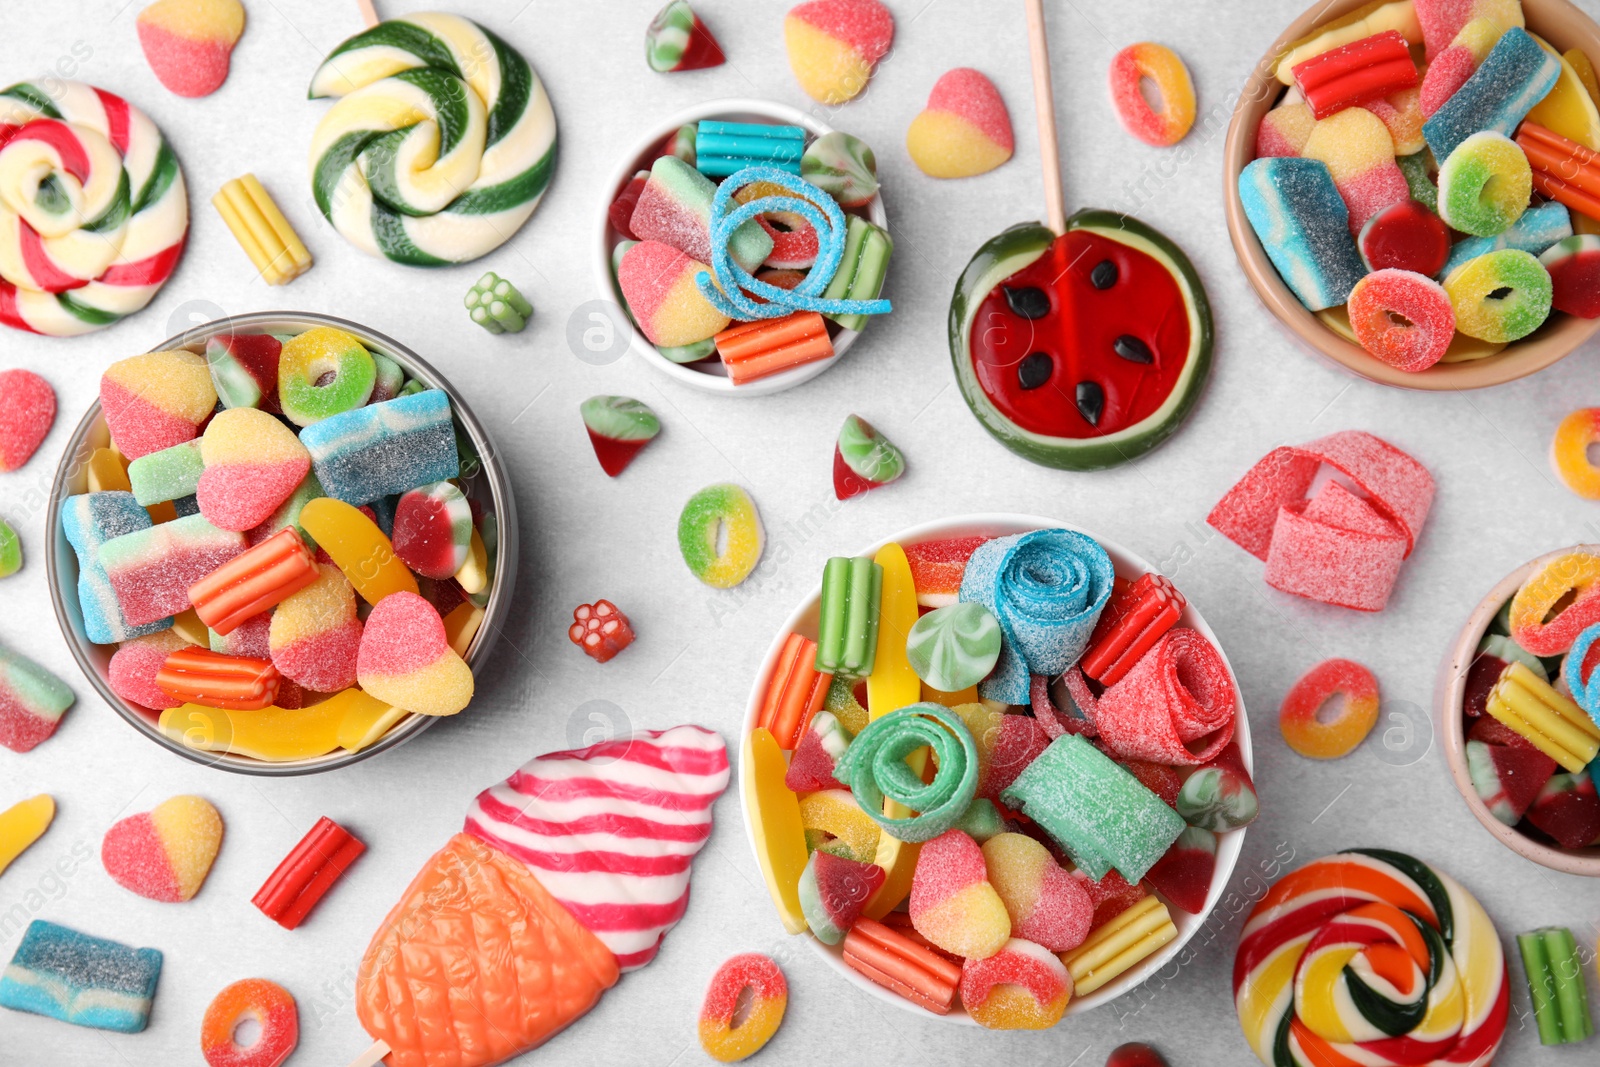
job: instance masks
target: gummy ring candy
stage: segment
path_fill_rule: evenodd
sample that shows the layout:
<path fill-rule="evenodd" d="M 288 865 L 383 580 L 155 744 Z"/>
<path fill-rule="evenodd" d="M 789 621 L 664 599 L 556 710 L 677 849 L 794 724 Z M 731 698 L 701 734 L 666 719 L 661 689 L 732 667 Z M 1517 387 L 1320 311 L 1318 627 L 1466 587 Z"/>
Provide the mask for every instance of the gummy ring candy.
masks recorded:
<path fill-rule="evenodd" d="M 1509 1015 L 1509 976 L 1498 934 L 1480 903 L 1449 876 L 1408 855 L 1383 850 L 1353 850 L 1314 861 L 1281 879 L 1253 908 L 1243 930 L 1234 964 L 1233 996 L 1245 1038 L 1262 1063 L 1429 1065 L 1491 1063 L 1503 1038 Z"/>
<path fill-rule="evenodd" d="M 781 1024 L 787 1004 L 787 983 L 782 971 L 770 957 L 759 953 L 744 953 L 729 958 L 715 972 L 709 984 L 700 1014 L 698 1029 L 700 1042 L 706 1053 L 719 1062 L 730 1063 L 745 1059 L 763 1048 Z M 753 995 L 746 1018 L 736 1026 L 734 1020 L 740 996 L 747 987 Z"/>
<path fill-rule="evenodd" d="M 376 381 L 376 365 L 371 355 L 356 337 L 344 331 L 329 327 L 316 327 L 296 336 L 282 346 L 278 365 L 280 405 L 284 415 L 297 425 L 303 427 L 364 405 L 370 397 Z"/>
<path fill-rule="evenodd" d="M 1059 1022 L 1072 995 L 1072 984 L 1066 967 L 1056 955 L 1034 942 L 1011 937 L 998 953 L 983 959 L 969 959 L 963 964 L 960 991 L 963 1005 L 974 1020 L 987 1029 L 1048 1029 Z"/>
<path fill-rule="evenodd" d="M 1600 408 L 1582 408 L 1568 413 L 1558 426 L 1551 445 L 1551 459 L 1553 467 L 1564 484 L 1576 494 L 1587 499 L 1600 499 L 1600 470 L 1588 458 L 1589 445 L 1600 442 Z"/>
<path fill-rule="evenodd" d="M 201 1052 L 210 1067 L 278 1067 L 296 1049 L 299 1034 L 296 1001 L 283 987 L 271 981 L 255 978 L 234 982 L 219 992 L 207 1008 L 203 1018 L 201 1036 Z M 240 1024 L 251 1019 L 260 1027 L 259 1037 L 249 1046 L 238 1045 L 235 1035 Z"/>
<path fill-rule="evenodd" d="M 1440 361 L 1455 336 L 1455 312 L 1446 290 L 1431 278 L 1412 271 L 1388 268 L 1364 276 L 1352 290 L 1347 306 L 1352 329 L 1362 346 L 1378 360 L 1407 372 L 1420 372 Z"/>
<path fill-rule="evenodd" d="M 1349 754 L 1365 739 L 1376 723 L 1379 709 L 1379 691 L 1377 679 L 1365 666 L 1347 659 L 1329 659 L 1314 666 L 1296 682 L 1285 697 L 1280 709 L 1279 725 L 1286 743 L 1298 754 L 1312 759 L 1336 759 Z M 1319 719 L 1319 710 L 1336 694 L 1344 697 L 1343 705 L 1334 718 L 1326 722 Z"/>
<path fill-rule="evenodd" d="M 850 785 L 858 805 L 889 835 L 903 842 L 926 842 L 952 828 L 963 815 L 976 792 L 979 767 L 978 747 L 962 719 L 947 707 L 924 701 L 874 719 L 855 737 L 835 766 L 834 778 Z M 925 746 L 932 748 L 937 768 L 933 782 L 924 783 L 905 761 L 908 756 Z M 883 814 L 886 797 L 920 814 L 905 817 L 893 817 Z"/>
<path fill-rule="evenodd" d="M 1113 58 L 1109 76 L 1113 106 L 1124 127 L 1140 140 L 1157 147 L 1175 145 L 1190 131 L 1196 117 L 1196 99 L 1191 77 L 1182 60 L 1170 49 L 1160 44 L 1141 42 L 1126 47 Z M 1161 97 L 1162 107 L 1159 112 L 1152 109 L 1141 89 L 1141 82 L 1147 78 L 1154 84 Z"/>
<path fill-rule="evenodd" d="M 1586 627 L 1578 636 L 1563 661 L 1562 670 L 1563 678 L 1573 699 L 1600 725 L 1600 671 L 1589 661 L 1593 659 L 1592 651 L 1600 635 L 1600 624 Z"/>
<path fill-rule="evenodd" d="M 1512 639 L 1525 650 L 1539 657 L 1560 655 L 1569 649 L 1580 632 L 1600 620 L 1600 557 L 1585 553 L 1571 553 L 1552 560 L 1527 578 L 1512 599 L 1509 611 L 1509 626 Z M 1549 617 L 1553 608 L 1570 595 L 1574 598 L 1553 617 Z"/>
<path fill-rule="evenodd" d="M 1462 264 L 1447 275 L 1443 284 L 1455 311 L 1457 329 L 1463 334 L 1494 343 L 1506 343 L 1525 337 L 1545 322 L 1552 307 L 1553 289 L 1550 275 L 1539 261 L 1528 252 L 1508 248 L 1487 253 Z"/>
<path fill-rule="evenodd" d="M 1441 165 L 1438 178 L 1438 211 L 1444 221 L 1457 230 L 1478 236 L 1494 236 L 1507 230 L 1527 209 L 1532 191 L 1532 172 L 1527 156 L 1515 142 L 1497 131 L 1483 130 L 1463 140 Z"/>
<path fill-rule="evenodd" d="M 772 250 L 763 262 L 764 267 L 782 270 L 806 270 L 814 264 L 820 250 L 820 242 L 816 230 L 810 222 L 796 212 L 779 210 L 756 215 L 756 220 L 772 240 Z M 761 198 L 785 195 L 786 189 L 768 183 L 756 182 L 745 186 L 736 193 L 734 198 L 741 205 Z M 793 288 L 785 284 L 782 288 Z"/>
<path fill-rule="evenodd" d="M 818 846 L 835 855 L 861 862 L 873 862 L 881 834 L 879 827 L 846 791 L 838 789 L 824 789 L 805 795 L 799 802 L 801 825 L 813 842 L 818 840 L 817 835 L 825 835 Z"/>
<path fill-rule="evenodd" d="M 737 485 L 723 483 L 706 487 L 689 498 L 680 514 L 678 533 L 680 551 L 691 572 L 702 582 L 716 588 L 732 588 L 746 579 L 756 566 L 762 553 L 764 537 L 762 523 L 754 502 L 746 491 Z M 719 540 L 726 546 L 719 552 Z"/>

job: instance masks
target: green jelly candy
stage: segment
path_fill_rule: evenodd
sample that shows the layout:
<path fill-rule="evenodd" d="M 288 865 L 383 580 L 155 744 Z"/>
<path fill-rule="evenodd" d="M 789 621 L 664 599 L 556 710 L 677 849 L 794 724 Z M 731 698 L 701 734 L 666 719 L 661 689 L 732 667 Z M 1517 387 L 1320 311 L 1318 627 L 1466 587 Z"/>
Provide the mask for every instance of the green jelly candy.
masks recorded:
<path fill-rule="evenodd" d="M 870 675 L 874 666 L 883 577 L 883 568 L 867 557 L 835 557 L 828 560 L 824 570 L 815 666 L 818 671 L 860 678 Z"/>

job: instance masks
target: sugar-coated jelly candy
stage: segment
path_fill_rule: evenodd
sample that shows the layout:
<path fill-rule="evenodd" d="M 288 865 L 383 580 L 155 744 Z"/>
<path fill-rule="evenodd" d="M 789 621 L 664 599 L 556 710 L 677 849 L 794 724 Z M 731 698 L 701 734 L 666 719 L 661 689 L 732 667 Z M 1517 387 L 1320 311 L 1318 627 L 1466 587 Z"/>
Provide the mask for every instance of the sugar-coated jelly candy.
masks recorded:
<path fill-rule="evenodd" d="M 1233 738 L 1236 718 L 1237 692 L 1229 669 L 1219 651 L 1202 633 L 1189 627 L 1175 627 L 1162 636 L 1122 679 L 1105 691 L 1094 707 L 1094 720 L 1102 744 L 1114 756 L 1148 760 L 1169 765 L 1199 765 L 1214 759 Z"/>
<path fill-rule="evenodd" d="M 357 660 L 364 628 L 357 616 L 356 593 L 337 567 L 323 563 L 316 568 L 314 581 L 281 602 L 271 616 L 269 646 L 272 663 L 286 677 L 314 692 L 334 693 L 356 684 Z"/>
<path fill-rule="evenodd" d="M 910 895 L 910 914 L 914 928 L 933 945 L 960 956 L 981 959 L 996 954 L 1011 936 L 1010 920 L 1003 901 L 988 880 L 984 854 L 972 838 L 959 830 L 951 830 L 922 844 Z"/>
<path fill-rule="evenodd" d="M 602 599 L 592 604 L 580 604 L 573 612 L 574 620 L 568 631 L 569 639 L 596 662 L 605 663 L 631 644 L 635 635 L 627 616 L 608 600 Z"/>
<path fill-rule="evenodd" d="M 859 416 L 852 414 L 846 417 L 836 441 L 833 468 L 833 479 L 836 498 L 843 500 L 894 481 L 904 474 L 906 466 L 904 455 L 896 445 Z"/>
<path fill-rule="evenodd" d="M 1516 341 L 1530 334 L 1545 322 L 1551 310 L 1553 297 L 1551 277 L 1539 260 L 1529 253 L 1509 248 L 1484 254 L 1457 267 L 1446 276 L 1443 283 L 1456 316 L 1456 329 L 1466 335 L 1495 343 Z"/>
<path fill-rule="evenodd" d="M 630 220 L 630 229 L 643 242 L 659 242 L 677 249 L 697 263 L 710 263 L 712 258 L 711 211 L 717 188 L 711 179 L 677 157 L 666 154 L 656 160 Z M 772 241 L 753 219 L 738 227 L 729 246 L 733 259 L 747 270 L 753 270 L 763 262 L 772 250 Z"/>
<path fill-rule="evenodd" d="M 696 276 L 711 270 L 703 262 L 692 259 L 677 248 L 659 241 L 643 240 L 629 247 L 621 258 L 617 268 L 618 283 L 631 314 L 646 337 L 655 345 L 676 349 L 708 340 L 726 328 L 731 320 L 707 301 L 695 282 Z"/>
<path fill-rule="evenodd" d="M 1349 212 L 1349 226 L 1352 233 L 1359 233 L 1368 218 L 1392 204 L 1402 202 L 1410 197 L 1410 187 L 1395 161 L 1394 141 L 1385 124 L 1370 111 L 1363 108 L 1347 108 L 1317 123 L 1303 150 L 1304 157 L 1325 163 Z"/>
<path fill-rule="evenodd" d="M 875 857 L 880 834 L 878 826 L 846 790 L 822 790 L 800 798 L 800 812 L 808 849 L 825 851 L 861 862 L 871 862 Z"/>
<path fill-rule="evenodd" d="M 380 498 L 458 476 L 461 468 L 449 398 L 442 390 L 430 389 L 334 415 L 303 429 L 300 439 L 311 455 L 315 472 L 328 495 L 353 504 L 372 503 Z"/>
<path fill-rule="evenodd" d="M 817 710 L 805 726 L 793 751 L 784 781 L 791 790 L 798 793 L 827 789 L 848 788 L 833 776 L 837 762 L 850 743 L 850 735 L 837 716 L 827 710 Z M 831 677 L 826 675 L 818 675 L 818 680 Z"/>
<path fill-rule="evenodd" d="M 1451 299 L 1443 286 L 1424 274 L 1396 268 L 1379 269 L 1359 280 L 1347 302 L 1351 327 L 1364 349 L 1382 362 L 1407 372 L 1419 372 L 1441 361 L 1455 335 L 1456 319 Z"/>
<path fill-rule="evenodd" d="M 1512 598 L 1508 618 L 1511 638 L 1522 648 L 1536 656 L 1553 656 L 1565 653 L 1583 630 L 1600 621 L 1600 557 L 1582 552 L 1574 552 L 1554 558 L 1527 577 Z"/>
<path fill-rule="evenodd" d="M 914 580 L 919 605 L 926 607 L 938 607 L 957 602 L 962 579 L 970 556 L 989 538 L 978 536 L 920 542 L 906 545 L 904 549 Z"/>
<path fill-rule="evenodd" d="M 21 569 L 23 562 L 21 542 L 13 527 L 3 519 L 0 519 L 0 579 L 9 577 Z"/>
<path fill-rule="evenodd" d="M 184 902 L 194 897 L 204 883 L 221 844 L 224 822 L 214 806 L 199 796 L 186 795 L 169 798 L 151 811 L 128 816 L 113 825 L 102 840 L 101 857 L 105 869 L 118 884 L 143 897 L 162 902 Z"/>
<path fill-rule="evenodd" d="M 113 363 L 101 376 L 100 400 L 111 438 L 121 454 L 131 460 L 194 438 L 200 426 L 212 413 L 218 400 L 204 357 L 182 350 L 147 353 Z"/>
<path fill-rule="evenodd" d="M 376 380 L 376 368 L 372 356 L 357 338 L 345 331 L 330 327 L 316 327 L 295 336 L 282 346 L 278 366 L 279 400 L 284 414 L 297 425 L 304 427 L 332 416 L 358 408 L 367 402 Z"/>
<path fill-rule="evenodd" d="M 139 504 L 145 507 L 196 495 L 204 467 L 200 440 L 191 440 L 141 457 L 129 463 L 126 472 L 130 488 Z"/>
<path fill-rule="evenodd" d="M 295 998 L 280 985 L 265 979 L 252 978 L 234 982 L 219 991 L 207 1007 L 202 1020 L 200 1045 L 208 1067 L 278 1067 L 295 1051 L 299 1036 L 298 1013 Z M 248 1021 L 255 1023 L 255 1037 L 248 1045 L 239 1042 L 242 1025 Z"/>
<path fill-rule="evenodd" d="M 873 863 L 854 860 L 817 849 L 812 853 L 801 876 L 798 889 L 801 908 L 812 933 L 825 944 L 838 944 L 860 916 L 869 899 L 884 882 L 885 872 Z"/>
<path fill-rule="evenodd" d="M 784 33 L 790 66 L 802 89 L 821 104 L 842 104 L 859 94 L 865 87 L 877 62 L 888 53 L 894 34 L 894 20 L 888 8 L 877 0 L 808 0 L 789 10 L 784 23 Z"/>
<path fill-rule="evenodd" d="M 123 642 L 111 658 L 107 673 L 109 684 L 118 696 L 138 706 L 158 711 L 181 705 L 183 701 L 166 694 L 156 683 L 156 678 L 168 655 L 186 646 L 186 642 L 169 629 Z"/>
<path fill-rule="evenodd" d="M 982 843 L 988 878 L 1006 907 L 1013 935 L 1037 943 L 1054 952 L 1070 951 L 1082 943 L 1090 931 L 1094 908 L 1082 882 L 1063 870 L 1042 843 L 1022 833 L 1003 832 Z"/>
<path fill-rule="evenodd" d="M 815 139 L 807 146 L 801 162 L 803 178 L 832 196 L 843 208 L 864 207 L 876 196 L 879 186 L 875 153 L 865 142 L 847 133 L 832 131 Z"/>
<path fill-rule="evenodd" d="M 744 953 L 727 959 L 715 972 L 709 984 L 699 1017 L 698 1032 L 701 1046 L 711 1058 L 723 1063 L 737 1062 L 755 1054 L 770 1040 L 782 1022 L 787 1002 L 787 984 L 781 969 L 770 957 L 757 953 Z M 746 988 L 752 992 L 746 1007 L 743 997 Z"/>
<path fill-rule="evenodd" d="M 1287 157 L 1254 160 L 1241 171 L 1238 190 L 1247 219 L 1284 282 L 1311 312 L 1346 303 L 1351 289 L 1365 272 L 1349 227 L 1350 215 L 1327 166 L 1318 160 Z"/>
<path fill-rule="evenodd" d="M 973 1019 L 986 1028 L 1006 1030 L 1019 1029 L 1039 1030 L 1051 1028 L 1060 1020 L 1072 995 L 1072 981 L 1065 966 L 1053 952 L 1038 944 L 1022 938 L 1011 938 L 993 955 L 979 959 L 968 959 L 963 963 L 960 990 L 963 1005 Z"/>
<path fill-rule="evenodd" d="M 1540 255 L 1540 262 L 1551 276 L 1553 309 L 1589 319 L 1600 318 L 1600 234 L 1583 234 L 1565 238 L 1552 245 Z"/>
<path fill-rule="evenodd" d="M 1446 160 L 1467 137 L 1489 130 L 1510 137 L 1532 107 L 1547 95 L 1561 74 L 1560 58 L 1545 51 L 1526 30 L 1513 26 L 1502 35 L 1481 66 L 1424 124 L 1424 135 L 1437 160 Z"/>
<path fill-rule="evenodd" d="M 1432 117 L 1476 72 L 1505 31 L 1510 27 L 1497 18 L 1479 17 L 1463 25 L 1449 44 L 1430 59 L 1421 87 L 1420 103 L 1424 115 Z M 1516 5 L 1520 17 L 1520 2 Z"/>
<path fill-rule="evenodd" d="M 398 591 L 382 599 L 367 618 L 361 637 L 357 669 L 361 688 L 381 701 L 419 714 L 452 715 L 465 708 L 472 698 L 475 683 L 470 669 L 448 643 L 439 613 L 416 593 Z"/>
<path fill-rule="evenodd" d="M 1186 826 L 1177 840 L 1147 873 L 1145 882 L 1175 908 L 1191 914 L 1203 914 L 1214 878 L 1218 840 L 1216 833 L 1205 828 Z"/>
<path fill-rule="evenodd" d="M 1400 158 L 1418 153 L 1427 147 L 1422 131 L 1425 120 L 1420 105 L 1420 88 L 1414 87 L 1368 103 L 1366 107 L 1382 121 L 1390 133 L 1399 166 Z"/>
<path fill-rule="evenodd" d="M 224 410 L 213 417 L 200 441 L 201 456 L 204 467 L 196 491 L 201 514 L 217 528 L 239 531 L 250 530 L 268 519 L 294 492 L 310 470 L 311 457 L 299 438 L 275 417 L 257 409 L 244 407 Z"/>
<path fill-rule="evenodd" d="M 126 1033 L 139 1033 L 146 1028 L 162 967 L 163 953 L 151 948 L 136 949 L 114 941 L 98 938 L 36 918 L 30 923 L 8 966 L 0 974 L 0 1006 L 52 1018 L 75 1025 Z"/>
<path fill-rule="evenodd" d="M 725 56 L 715 37 L 686 0 L 671 0 L 654 17 L 647 28 L 645 45 L 647 62 L 651 69 L 658 72 L 672 72 L 694 70 L 717 66 L 725 62 Z"/>
<path fill-rule="evenodd" d="M 62 717 L 75 700 L 72 691 L 52 673 L 26 657 L 0 646 L 0 745 L 19 753 L 25 753 L 50 737 L 58 727 Z"/>
<path fill-rule="evenodd" d="M 16 471 L 28 461 L 48 434 L 54 422 L 57 409 L 56 396 L 51 386 L 39 375 L 24 369 L 0 370 L 0 472 Z"/>
<path fill-rule="evenodd" d="M 101 545 L 98 554 L 125 619 L 134 625 L 154 622 L 186 611 L 190 605 L 189 588 L 244 552 L 248 544 L 242 533 L 220 529 L 198 514 L 119 536 Z"/>
<path fill-rule="evenodd" d="M 754 501 L 740 486 L 724 483 L 706 487 L 690 497 L 679 516 L 678 541 L 680 552 L 691 573 L 702 582 L 715 588 L 732 588 L 746 579 L 760 561 L 764 540 L 761 520 Z"/>
<path fill-rule="evenodd" d="M 1414 199 L 1407 199 L 1384 208 L 1369 218 L 1358 235 L 1358 246 L 1363 262 L 1370 272 L 1394 268 L 1433 278 L 1442 272 L 1451 253 L 1451 233 L 1444 221 L 1424 204 Z"/>
<path fill-rule="evenodd" d="M 442 481 L 408 491 L 402 495 L 395 509 L 392 540 L 395 554 L 417 574 L 438 580 L 451 578 L 466 561 L 474 528 L 471 508 L 461 490 L 452 482 Z"/>
<path fill-rule="evenodd" d="M 300 523 L 340 569 L 359 595 L 370 604 L 376 605 L 388 595 L 399 592 L 417 593 L 415 577 L 394 552 L 391 542 L 368 516 L 352 505 L 325 496 L 306 502 L 299 515 Z"/>
<path fill-rule="evenodd" d="M 592 447 L 602 468 L 608 476 L 615 477 L 621 474 L 640 452 L 660 433 L 661 423 L 655 412 L 647 405 L 633 398 L 618 396 L 594 396 L 580 404 L 580 413 Z"/>
<path fill-rule="evenodd" d="M 205 356 L 214 388 L 224 408 L 253 407 L 272 413 L 281 412 L 278 400 L 278 367 L 283 341 L 272 334 L 219 334 L 207 340 Z"/>
<path fill-rule="evenodd" d="M 1173 145 L 1182 140 L 1193 126 L 1196 114 L 1196 97 L 1189 71 L 1177 54 L 1164 45 L 1141 41 L 1122 49 L 1112 60 L 1109 77 L 1113 107 L 1124 128 L 1141 140 L 1157 147 Z M 1142 88 L 1146 81 L 1153 85 L 1162 103 L 1159 110 L 1152 108 Z"/>
<path fill-rule="evenodd" d="M 1286 99 L 1267 113 L 1258 128 L 1255 145 L 1255 154 L 1257 158 L 1296 157 L 1300 155 L 1317 121 L 1306 103 L 1300 99 Z"/>
<path fill-rule="evenodd" d="M 207 96 L 221 87 L 229 73 L 231 53 L 245 27 L 245 10 L 239 0 L 156 0 L 140 11 L 136 23 L 140 44 L 147 61 L 162 84 L 178 96 L 191 98 Z"/>
<path fill-rule="evenodd" d="M 1477 236 L 1494 236 L 1506 230 L 1518 220 L 1527 208 L 1532 190 L 1532 175 L 1527 156 L 1517 143 L 1495 131 L 1483 131 L 1464 139 L 1441 165 L 1438 183 L 1440 216 L 1454 229 Z"/>
<path fill-rule="evenodd" d="M 985 75 L 971 68 L 957 68 L 940 75 L 923 110 L 913 120 L 906 134 L 907 151 L 918 168 L 933 178 L 954 178 L 974 176 L 993 170 L 1012 156 L 1015 144 L 1009 114 L 997 89 Z"/>
<path fill-rule="evenodd" d="M 74 549 L 78 563 L 78 598 L 86 636 L 95 644 L 109 644 L 156 632 L 171 625 L 170 619 L 159 619 L 141 624 L 131 624 L 125 617 L 100 556 L 100 549 L 107 542 L 126 534 L 150 528 L 152 523 L 148 513 L 128 491 L 80 493 L 69 497 L 61 504 L 60 520 L 62 531 Z"/>
<path fill-rule="evenodd" d="M 1559 423 L 1551 444 L 1551 462 L 1558 476 L 1571 491 L 1587 499 L 1600 499 L 1600 467 L 1596 467 L 1589 459 L 1589 447 L 1600 440 L 1600 408 L 1581 408 L 1571 412 Z"/>

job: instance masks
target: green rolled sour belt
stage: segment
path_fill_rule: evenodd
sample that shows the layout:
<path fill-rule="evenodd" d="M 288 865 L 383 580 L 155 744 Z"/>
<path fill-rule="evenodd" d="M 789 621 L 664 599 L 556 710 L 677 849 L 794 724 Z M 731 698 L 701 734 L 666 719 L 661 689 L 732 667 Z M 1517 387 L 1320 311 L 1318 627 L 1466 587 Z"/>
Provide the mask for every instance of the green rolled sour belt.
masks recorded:
<path fill-rule="evenodd" d="M 1023 223 L 1003 231 L 979 248 L 956 283 L 948 319 L 948 338 L 957 384 L 979 423 L 1007 448 L 1031 462 L 1067 470 L 1102 470 L 1141 456 L 1172 436 L 1194 407 L 1209 375 L 1213 344 L 1213 321 L 1204 288 L 1189 259 L 1165 236 L 1128 216 L 1086 209 L 1070 217 L 1057 268 L 1044 263 L 1039 272 L 1053 293 L 1049 312 L 1037 318 L 1016 314 L 1016 305 L 987 299 L 1049 253 L 1057 237 L 1040 223 Z M 986 385 L 975 365 L 971 341 L 976 330 L 994 338 L 1009 330 L 1017 346 L 1005 365 L 1013 375 L 1022 373 L 1021 359 L 1033 357 L 1033 343 L 1054 359 L 1046 384 L 1025 387 L 996 373 Z M 1165 326 L 1168 314 L 1188 320 L 1186 343 L 1169 352 L 1148 343 L 1153 335 L 1178 328 L 1176 322 Z M 1037 418 L 1031 429 L 1008 400 L 1033 406 Z M 1097 422 L 1073 412 L 1098 412 Z M 1108 259 L 1120 272 L 1100 267 Z M 1126 336 L 1137 344 L 1118 344 Z"/>
<path fill-rule="evenodd" d="M 317 126 L 310 155 L 313 192 L 320 210 L 349 241 L 370 254 L 413 265 L 431 266 L 470 261 L 494 249 L 515 233 L 536 208 L 554 171 L 557 142 L 556 120 L 543 84 L 524 57 L 495 34 L 463 17 L 424 13 L 384 22 L 345 41 L 330 53 L 311 80 L 310 98 L 339 97 Z M 417 164 L 437 153 L 430 165 Z"/>
<path fill-rule="evenodd" d="M 954 827 L 964 815 L 976 792 L 979 766 L 976 745 L 964 722 L 952 711 L 934 702 L 913 704 L 873 720 L 852 741 L 835 767 L 835 777 L 850 785 L 857 802 L 892 838 L 911 843 L 923 843 Z M 924 746 L 932 748 L 938 771 L 933 781 L 925 784 L 906 762 L 907 757 Z M 918 813 L 898 819 L 883 814 L 885 796 Z"/>

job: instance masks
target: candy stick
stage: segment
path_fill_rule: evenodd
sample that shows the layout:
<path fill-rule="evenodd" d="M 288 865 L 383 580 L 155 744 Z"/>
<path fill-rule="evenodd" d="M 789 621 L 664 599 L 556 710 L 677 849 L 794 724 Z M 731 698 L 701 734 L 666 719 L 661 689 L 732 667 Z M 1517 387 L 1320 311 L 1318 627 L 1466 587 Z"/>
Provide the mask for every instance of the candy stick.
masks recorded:
<path fill-rule="evenodd" d="M 1043 183 L 1048 227 L 1059 236 L 1066 232 L 1066 215 L 1060 171 L 1055 114 L 1043 0 L 1026 0 L 1026 4 L 1035 105 L 1043 173 Z"/>
<path fill-rule="evenodd" d="M 286 218 L 254 174 L 227 181 L 212 199 L 212 203 L 265 282 L 274 286 L 285 285 L 310 269 L 313 262 L 309 252 Z"/>
<path fill-rule="evenodd" d="M 382 1060 L 389 1055 L 392 1050 L 388 1044 L 380 1040 L 375 1042 L 367 1051 L 363 1053 L 350 1063 L 347 1067 L 378 1067 Z M 370 0 L 363 1 L 370 4 Z"/>
<path fill-rule="evenodd" d="M 863 917 L 858 919 L 844 940 L 844 958 L 847 964 L 874 982 L 937 1014 L 943 1015 L 949 1012 L 960 977 L 960 967 L 881 923 Z"/>
<path fill-rule="evenodd" d="M 1154 896 L 1145 896 L 1134 905 L 1094 931 L 1081 947 L 1062 957 L 1074 982 L 1075 993 L 1081 997 L 1097 990 L 1172 940 L 1178 934 L 1166 905 Z"/>
<path fill-rule="evenodd" d="M 364 24 L 368 27 L 376 26 L 381 20 L 376 10 L 374 0 L 357 0 L 357 7 Z"/>
<path fill-rule="evenodd" d="M 1600 727 L 1574 703 L 1551 687 L 1519 661 L 1507 667 L 1489 695 L 1487 709 L 1493 717 L 1525 738 L 1572 773 L 1579 774 L 1600 750 Z"/>
<path fill-rule="evenodd" d="M 225 637 L 246 620 L 276 605 L 317 580 L 318 570 L 315 561 L 295 527 L 290 526 L 225 564 L 189 588 L 190 599 L 203 623 Z"/>
<path fill-rule="evenodd" d="M 1594 1034 L 1594 1030 L 1587 1003 L 1587 993 L 1581 961 L 1572 932 L 1565 928 L 1551 927 L 1518 935 L 1518 944 L 1525 967 L 1541 1045 L 1548 1046 L 1581 1042 Z"/>
<path fill-rule="evenodd" d="M 170 697 L 202 706 L 226 710 L 257 710 L 271 706 L 277 697 L 282 677 L 270 660 L 226 655 L 199 648 L 186 648 L 169 654 L 155 678 L 155 685 Z"/>
<path fill-rule="evenodd" d="M 522 331 L 533 310 L 530 302 L 509 282 L 490 271 L 481 276 L 464 298 L 464 306 L 469 310 L 472 321 L 494 334 Z"/>
<path fill-rule="evenodd" d="M 286 929 L 294 930 L 314 906 L 344 872 L 365 850 L 365 844 L 324 815 L 272 873 L 252 899 L 252 903 L 265 914 Z"/>
<path fill-rule="evenodd" d="M 780 655 L 767 690 L 759 725 L 771 731 L 782 749 L 793 750 L 814 714 L 821 706 L 832 680 L 832 674 L 819 672 L 815 668 L 816 644 L 798 634 L 790 634 Z"/>

